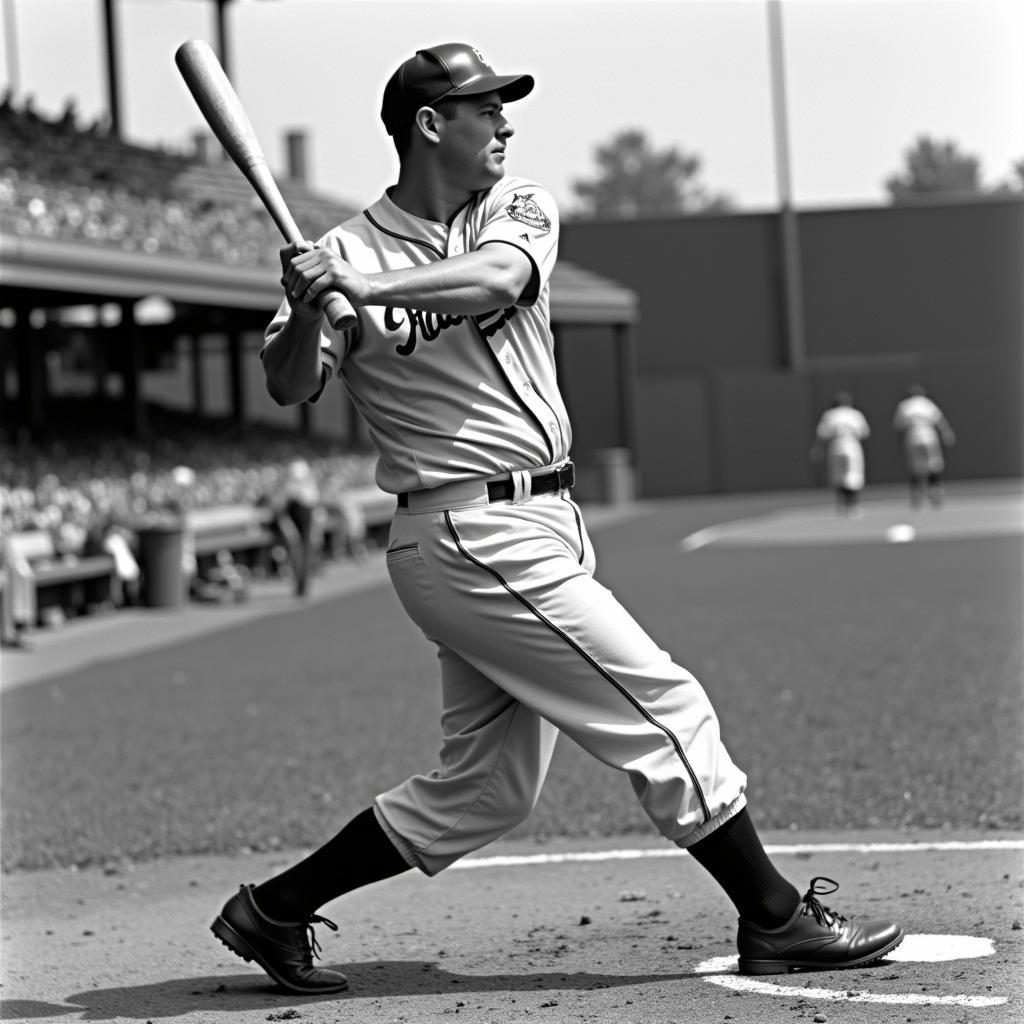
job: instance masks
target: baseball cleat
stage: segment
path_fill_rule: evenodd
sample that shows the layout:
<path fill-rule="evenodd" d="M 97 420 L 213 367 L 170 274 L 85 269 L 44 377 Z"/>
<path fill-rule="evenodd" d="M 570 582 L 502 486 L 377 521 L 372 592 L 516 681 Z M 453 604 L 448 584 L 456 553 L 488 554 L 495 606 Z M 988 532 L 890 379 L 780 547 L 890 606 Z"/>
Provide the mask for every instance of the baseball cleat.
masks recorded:
<path fill-rule="evenodd" d="M 238 893 L 229 899 L 211 926 L 212 933 L 233 952 L 247 962 L 254 961 L 280 986 L 291 992 L 301 994 L 326 994 L 344 991 L 348 988 L 348 980 L 341 972 L 313 966 L 313 957 L 319 955 L 320 947 L 314 933 L 313 924 L 323 924 L 336 931 L 338 926 L 324 917 L 312 916 L 306 921 L 297 923 L 277 922 L 265 916 L 258 908 L 253 899 L 251 885 L 242 885 Z"/>
<path fill-rule="evenodd" d="M 815 877 L 792 918 L 784 925 L 775 929 L 765 929 L 741 919 L 738 928 L 739 970 L 741 974 L 764 975 L 786 973 L 794 969 L 829 970 L 867 966 L 895 949 L 904 939 L 904 930 L 894 922 L 875 920 L 854 922 L 822 905 L 817 897 L 835 892 L 839 885 L 829 878 Z M 832 887 L 818 887 L 819 881 Z"/>

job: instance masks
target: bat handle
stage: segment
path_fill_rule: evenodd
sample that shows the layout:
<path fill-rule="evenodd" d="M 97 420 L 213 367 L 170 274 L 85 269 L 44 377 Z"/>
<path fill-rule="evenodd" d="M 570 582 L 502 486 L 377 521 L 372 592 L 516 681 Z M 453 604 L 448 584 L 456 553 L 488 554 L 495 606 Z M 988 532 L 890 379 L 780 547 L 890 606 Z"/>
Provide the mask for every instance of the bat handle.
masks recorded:
<path fill-rule="evenodd" d="M 333 328 L 337 330 L 342 330 L 355 326 L 357 319 L 354 309 L 344 295 L 336 291 L 330 291 L 321 294 L 317 299 L 319 307 L 326 317 Z"/>

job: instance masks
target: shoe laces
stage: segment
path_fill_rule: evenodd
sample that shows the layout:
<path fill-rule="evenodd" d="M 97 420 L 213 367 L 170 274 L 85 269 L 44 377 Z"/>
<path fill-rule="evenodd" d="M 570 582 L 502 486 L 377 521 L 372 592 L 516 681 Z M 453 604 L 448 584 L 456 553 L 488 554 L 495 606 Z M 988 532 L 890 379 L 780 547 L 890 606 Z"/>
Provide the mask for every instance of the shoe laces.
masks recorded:
<path fill-rule="evenodd" d="M 314 926 L 316 924 L 322 924 L 334 931 L 338 931 L 338 926 L 332 921 L 324 917 L 317 915 L 311 915 L 304 924 L 307 934 L 307 938 L 309 949 L 312 955 L 318 959 L 321 959 L 320 954 L 323 951 L 316 937 Z"/>
<path fill-rule="evenodd" d="M 831 927 L 837 923 L 841 925 L 847 920 L 844 916 L 823 905 L 817 897 L 834 893 L 838 890 L 839 884 L 832 879 L 822 876 L 817 876 L 811 879 L 810 887 L 802 898 L 804 905 L 802 912 L 804 915 L 813 914 L 818 924 L 824 927 Z M 822 887 L 817 883 L 826 883 Z"/>

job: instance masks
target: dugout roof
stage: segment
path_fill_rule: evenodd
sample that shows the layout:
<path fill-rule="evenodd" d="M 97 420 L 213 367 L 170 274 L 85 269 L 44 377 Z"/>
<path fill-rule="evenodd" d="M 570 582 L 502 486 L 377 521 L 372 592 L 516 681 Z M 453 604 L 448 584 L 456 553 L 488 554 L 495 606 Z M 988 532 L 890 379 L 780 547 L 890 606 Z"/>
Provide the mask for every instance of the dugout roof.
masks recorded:
<path fill-rule="evenodd" d="M 182 307 L 210 306 L 219 310 L 235 310 L 271 314 L 278 306 L 281 286 L 272 268 L 235 267 L 208 261 L 191 261 L 178 256 L 133 252 L 116 248 L 0 233 L 0 303 L 48 307 L 142 298 L 157 294 Z M 551 283 L 551 319 L 555 325 L 622 325 L 635 323 L 639 317 L 637 293 L 618 283 L 564 261 L 556 264 Z"/>

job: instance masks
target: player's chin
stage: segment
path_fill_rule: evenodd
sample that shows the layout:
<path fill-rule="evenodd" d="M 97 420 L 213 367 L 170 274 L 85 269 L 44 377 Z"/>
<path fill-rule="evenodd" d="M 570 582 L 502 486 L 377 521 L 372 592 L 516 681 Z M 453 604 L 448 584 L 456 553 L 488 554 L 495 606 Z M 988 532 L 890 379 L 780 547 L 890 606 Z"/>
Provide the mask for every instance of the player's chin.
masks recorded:
<path fill-rule="evenodd" d="M 492 183 L 499 181 L 505 176 L 504 155 L 500 154 L 496 154 L 488 162 L 485 169 L 486 174 Z"/>

